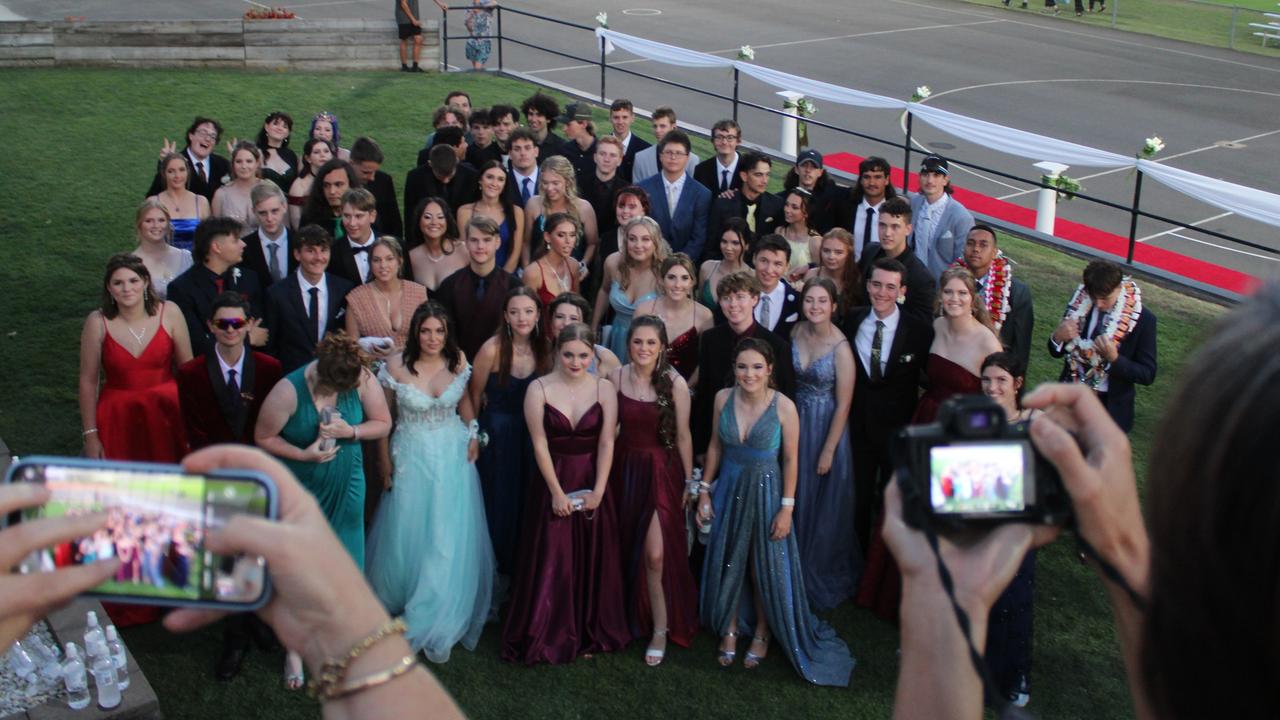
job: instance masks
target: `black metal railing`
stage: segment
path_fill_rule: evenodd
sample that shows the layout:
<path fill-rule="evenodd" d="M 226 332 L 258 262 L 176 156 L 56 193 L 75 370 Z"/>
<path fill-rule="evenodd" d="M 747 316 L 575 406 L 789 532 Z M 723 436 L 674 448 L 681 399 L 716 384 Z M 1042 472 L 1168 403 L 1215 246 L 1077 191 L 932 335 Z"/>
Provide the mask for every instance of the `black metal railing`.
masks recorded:
<path fill-rule="evenodd" d="M 506 6 L 499 5 L 494 8 L 496 34 L 483 36 L 465 35 L 448 35 L 448 12 L 442 12 L 442 68 L 448 70 L 448 41 L 453 40 L 476 39 L 492 39 L 497 41 L 498 70 L 505 72 L 503 49 L 505 43 L 600 67 L 600 92 L 594 99 L 607 103 L 607 80 L 609 72 L 635 77 L 730 103 L 733 120 L 738 121 L 740 109 L 748 108 L 781 117 L 795 117 L 787 111 L 744 100 L 740 96 L 740 73 L 735 67 L 732 74 L 732 93 L 727 95 L 628 68 L 609 65 L 603 46 L 597 58 L 579 55 L 509 36 L 503 30 L 503 15 L 508 14 L 594 34 L 596 27 Z M 949 163 L 996 176 L 1034 188 L 1047 189 L 1126 213 L 1129 217 L 1128 241 L 1125 262 L 1133 264 L 1139 219 L 1144 218 L 1172 225 L 1177 229 L 1194 228 L 1196 232 L 1233 244 L 1280 257 L 1280 250 L 1228 234 L 1196 226 L 1189 222 L 1173 219 L 1141 208 L 1144 172 L 1135 170 L 1134 190 L 1131 202 L 1127 204 L 1079 191 L 1060 190 L 1048 184 L 1044 177 L 1032 179 L 970 161 L 948 156 Z M 908 189 L 913 148 L 913 114 L 906 111 L 903 140 L 881 137 L 809 118 L 799 118 L 806 124 L 897 149 L 903 153 L 903 191 Z M 449 10 L 472 10 L 473 6 L 449 6 Z"/>

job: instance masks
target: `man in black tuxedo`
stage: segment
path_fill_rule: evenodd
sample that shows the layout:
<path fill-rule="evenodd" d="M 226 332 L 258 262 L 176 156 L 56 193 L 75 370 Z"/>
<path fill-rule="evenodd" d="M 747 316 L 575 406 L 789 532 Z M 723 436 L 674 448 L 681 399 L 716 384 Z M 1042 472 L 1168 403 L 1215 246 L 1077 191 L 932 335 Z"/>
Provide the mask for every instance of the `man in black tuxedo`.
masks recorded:
<path fill-rule="evenodd" d="M 631 183 L 633 179 L 633 168 L 636 154 L 645 149 L 651 147 L 650 143 L 632 134 L 631 127 L 635 119 L 633 103 L 626 99 L 617 99 L 610 105 L 610 119 L 614 136 L 618 138 L 622 146 L 622 159 L 618 169 L 619 173 L 626 183 Z"/>
<path fill-rule="evenodd" d="M 774 232 L 783 222 L 783 199 L 765 191 L 770 178 L 772 160 L 762 153 L 748 152 L 739 159 L 738 170 L 741 186 L 731 197 L 714 197 L 708 228 L 707 252 L 703 254 L 709 259 L 720 259 L 719 242 L 725 230 L 727 220 L 732 217 L 743 218 L 752 232 L 751 243 L 760 236 Z"/>
<path fill-rule="evenodd" d="M 1110 261 L 1094 260 L 1084 268 L 1082 290 L 1088 297 L 1077 317 L 1068 312 L 1048 342 L 1051 355 L 1065 358 L 1060 382 L 1078 382 L 1090 385 L 1117 424 L 1128 434 L 1134 423 L 1135 384 L 1152 385 L 1157 373 L 1157 318 L 1148 306 L 1142 305 L 1136 322 L 1126 329 L 1118 344 L 1115 339 L 1120 327 L 1108 330 L 1110 314 L 1116 310 L 1124 312 L 1123 303 L 1139 292 L 1136 283 L 1124 276 L 1120 266 Z M 1092 367 L 1091 358 L 1101 361 L 1096 367 Z M 1073 341 L 1082 341 L 1082 345 L 1072 348 Z"/>
<path fill-rule="evenodd" d="M 167 298 L 181 309 L 185 317 L 194 355 L 207 354 L 213 350 L 213 336 L 206 322 L 216 297 L 225 291 L 234 290 L 245 296 L 254 309 L 254 317 L 261 317 L 261 282 L 256 273 L 241 264 L 246 243 L 240 236 L 241 225 L 232 218 L 213 217 L 200 222 L 194 234 L 193 255 L 199 262 L 174 279 L 168 287 Z M 255 323 L 250 329 L 250 343 L 256 346 L 265 345 L 268 332 Z"/>
<path fill-rule="evenodd" d="M 694 169 L 694 179 L 706 187 L 714 197 L 729 190 L 736 190 L 742 186 L 742 179 L 738 171 L 739 158 L 738 147 L 741 140 L 741 128 L 733 119 L 722 119 L 713 126 L 711 135 L 715 151 L 715 155 L 697 164 Z"/>
<path fill-rule="evenodd" d="M 176 374 L 183 418 L 191 448 L 195 450 L 222 443 L 254 444 L 254 430 L 261 405 L 270 391 L 282 377 L 281 365 L 273 357 L 246 348 L 251 308 L 239 293 L 225 292 L 214 299 L 208 325 L 215 339 L 214 351 L 199 355 L 181 366 Z M 222 651 L 215 667 L 215 678 L 226 682 L 238 674 L 253 637 L 263 650 L 276 651 L 279 646 L 271 630 L 251 612 L 230 615 L 224 622 Z"/>
<path fill-rule="evenodd" d="M 443 280 L 433 295 L 449 312 L 452 317 L 460 319 L 456 324 L 458 347 L 470 358 L 474 358 L 485 341 L 492 337 L 501 325 L 508 291 L 521 282 L 496 264 L 496 253 L 501 241 L 497 223 L 487 217 L 474 215 L 462 230 L 470 263 Z"/>
<path fill-rule="evenodd" d="M 754 247 L 753 263 L 756 277 L 761 286 L 759 301 L 754 310 L 754 317 L 761 326 L 789 342 L 791 329 L 798 320 L 801 306 L 799 295 L 785 278 L 790 259 L 791 245 L 781 236 L 773 233 L 760 237 Z"/>
<path fill-rule="evenodd" d="M 853 345 L 856 369 L 854 392 L 849 418 L 849 431 L 852 437 L 855 492 L 855 529 L 863 548 L 868 547 L 874 517 L 882 505 L 881 494 L 893 470 L 890 454 L 890 442 L 899 430 L 910 422 L 917 404 L 924 365 L 933 339 L 931 323 L 900 310 L 898 300 L 910 291 L 903 283 L 908 271 L 898 260 L 880 257 L 872 266 L 867 281 L 867 293 L 872 306 L 855 309 L 846 318 L 843 330 Z"/>
<path fill-rule="evenodd" d="M 369 137 L 359 137 L 352 143 L 349 160 L 355 168 L 364 186 L 376 199 L 377 220 L 374 227 L 378 233 L 403 238 L 403 227 L 394 182 L 390 175 L 380 169 L 384 161 L 384 156 L 379 145 Z"/>
<path fill-rule="evenodd" d="M 839 226 L 849 228 L 849 224 L 839 225 L 840 219 L 849 217 L 849 211 L 845 208 L 849 197 L 849 188 L 840 185 L 825 171 L 824 158 L 820 152 L 812 148 L 807 148 L 798 154 L 795 166 L 788 173 L 784 181 L 782 197 L 796 187 L 808 192 L 809 208 L 808 223 L 811 228 L 824 235 L 833 228 Z"/>
<path fill-rule="evenodd" d="M 345 296 L 355 285 L 342 278 L 327 272 L 333 238 L 324 228 L 314 225 L 302 227 L 298 234 L 298 244 L 294 252 L 299 267 L 284 280 L 273 285 L 267 295 L 265 322 L 271 331 L 267 352 L 279 360 L 286 374 L 314 359 L 315 347 L 326 332 L 341 329 L 345 310 Z"/>
<path fill-rule="evenodd" d="M 361 285 L 371 279 L 370 255 L 375 239 L 373 229 L 378 217 L 376 200 L 370 192 L 363 188 L 355 188 L 344 194 L 341 205 L 341 221 L 345 237 L 334 242 L 331 248 L 328 272 L 349 281 L 353 287 Z"/>
<path fill-rule="evenodd" d="M 933 276 L 906 242 L 912 231 L 912 211 L 908 201 L 900 196 L 884 200 L 879 212 L 879 243 L 873 243 L 864 250 L 859 266 L 864 278 L 868 277 L 876 261 L 882 258 L 896 259 L 905 268 L 904 285 L 907 290 L 903 311 L 926 322 L 931 322 L 935 312 L 938 278 Z"/>
<path fill-rule="evenodd" d="M 507 169 L 508 175 L 506 190 L 514 205 L 523 208 L 528 201 L 539 193 L 539 170 L 540 151 L 531 132 L 524 128 L 518 128 L 509 135 L 509 161 Z"/>
<path fill-rule="evenodd" d="M 471 140 L 468 144 L 464 161 L 479 172 L 488 161 L 502 161 L 503 151 L 496 141 L 493 129 L 492 114 L 488 108 L 478 108 L 473 111 L 468 120 L 470 129 Z"/>
<path fill-rule="evenodd" d="M 735 382 L 732 370 L 733 352 L 738 342 L 745 338 L 754 337 L 766 341 L 774 351 L 774 381 L 778 390 L 788 397 L 795 398 L 795 376 L 789 342 L 756 323 L 753 312 L 760 298 L 761 285 L 754 275 L 743 272 L 722 277 L 716 288 L 719 305 L 726 319 L 725 324 L 715 326 L 699 336 L 699 385 L 691 410 L 691 424 L 695 454 L 701 456 L 705 454 L 710 438 L 715 395 L 720 390 L 732 386 Z"/>
<path fill-rule="evenodd" d="M 1024 369 L 1028 367 L 1032 333 L 1034 328 L 1034 312 L 1030 290 L 1026 283 L 1017 278 L 1010 261 L 1006 258 L 1000 258 L 1009 282 L 1009 291 L 1007 303 L 1001 303 L 992 311 L 992 320 L 997 326 L 1002 344 L 1007 351 L 1016 357 Z M 992 268 L 1000 254 L 995 228 L 979 222 L 968 233 L 964 247 L 963 262 L 974 276 L 981 296 L 991 310 L 989 294 L 993 292 L 1003 294 L 1003 288 L 991 286 L 1000 280 L 992 274 Z M 995 316 L 1001 311 L 1004 318 Z"/>
<path fill-rule="evenodd" d="M 461 160 L 467 150 L 462 128 L 447 127 L 437 131 L 433 145 L 428 154 L 428 163 L 415 168 L 406 175 L 404 191 L 404 212 L 411 214 L 418 202 L 427 197 L 441 197 L 448 203 L 451 212 L 455 212 L 460 206 L 476 201 L 479 196 L 479 173 Z M 403 227 L 410 227 L 417 220 L 407 215 L 403 218 Z"/>
<path fill-rule="evenodd" d="M 213 153 L 221 135 L 222 127 L 215 119 L 196 116 L 187 132 L 188 145 L 180 152 L 188 164 L 189 182 L 188 187 L 193 192 L 203 196 L 211 202 L 214 193 L 221 184 L 221 178 L 230 174 L 230 164 L 225 158 Z M 165 180 L 158 171 L 146 195 L 151 197 L 165 190 Z M 166 139 L 166 146 L 170 145 Z"/>
<path fill-rule="evenodd" d="M 287 224 L 287 202 L 283 191 L 274 183 L 262 180 L 252 188 L 250 196 L 255 215 L 260 223 L 258 229 L 242 237 L 245 247 L 242 264 L 257 275 L 261 289 L 259 297 L 264 297 L 267 289 L 297 268 L 292 252 L 294 241 L 293 234 Z"/>

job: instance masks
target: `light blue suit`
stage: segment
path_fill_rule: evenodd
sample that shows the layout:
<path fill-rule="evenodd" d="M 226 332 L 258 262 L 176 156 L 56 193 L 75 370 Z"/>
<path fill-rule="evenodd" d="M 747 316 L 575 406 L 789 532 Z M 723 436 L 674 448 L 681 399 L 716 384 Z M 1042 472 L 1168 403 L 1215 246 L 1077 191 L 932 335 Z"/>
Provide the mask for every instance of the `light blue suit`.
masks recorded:
<path fill-rule="evenodd" d="M 669 208 L 666 191 L 662 175 L 658 174 L 648 178 L 637 184 L 649 194 L 652 217 L 658 222 L 664 238 L 668 243 L 672 251 L 684 252 L 698 263 L 706 243 L 707 225 L 711 202 L 711 194 L 708 189 L 690 177 L 685 178 L 674 217 Z"/>
<path fill-rule="evenodd" d="M 632 182 L 638 184 L 643 180 L 656 176 L 659 172 L 659 165 L 657 159 L 657 146 L 653 145 L 638 152 L 634 157 L 634 162 L 632 172 Z M 690 152 L 685 172 L 688 177 L 692 178 L 694 169 L 700 160 L 696 153 Z"/>
<path fill-rule="evenodd" d="M 932 225 L 927 239 L 916 232 L 920 227 L 920 221 L 925 212 L 926 198 L 922 192 L 911 195 L 913 232 L 910 242 L 915 254 L 925 265 L 935 280 L 963 254 L 964 246 L 968 233 L 975 223 L 972 214 L 953 197 L 949 198 L 941 215 Z"/>

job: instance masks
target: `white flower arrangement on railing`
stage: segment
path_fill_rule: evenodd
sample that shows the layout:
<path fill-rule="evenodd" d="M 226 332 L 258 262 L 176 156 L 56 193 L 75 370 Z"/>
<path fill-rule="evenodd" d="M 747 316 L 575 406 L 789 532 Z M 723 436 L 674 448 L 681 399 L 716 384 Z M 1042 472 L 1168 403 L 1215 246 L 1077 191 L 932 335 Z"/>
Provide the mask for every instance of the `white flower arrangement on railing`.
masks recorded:
<path fill-rule="evenodd" d="M 755 60 L 755 51 L 748 45 L 742 45 L 739 49 L 737 55 L 737 60 L 750 61 Z"/>
<path fill-rule="evenodd" d="M 798 118 L 797 125 L 797 142 L 799 147 L 807 147 L 809 143 L 807 124 L 803 119 L 814 116 L 818 111 L 816 105 L 810 100 L 804 97 L 800 97 L 793 101 L 789 100 L 784 101 L 783 106 L 784 110 L 794 110 Z"/>
<path fill-rule="evenodd" d="M 928 98 L 932 95 L 932 92 L 927 85 L 923 85 L 916 88 L 911 98 L 911 102 L 916 103 L 920 102 Z"/>
<path fill-rule="evenodd" d="M 595 16 L 595 19 L 600 27 L 608 28 L 608 19 L 607 12 L 602 11 Z"/>
<path fill-rule="evenodd" d="M 1054 176 L 1042 175 L 1041 179 L 1044 184 L 1057 190 L 1056 201 L 1066 200 L 1069 201 L 1077 194 L 1084 190 L 1084 187 L 1076 180 L 1066 175 L 1060 175 Z"/>
<path fill-rule="evenodd" d="M 1144 145 L 1139 156 L 1149 159 L 1161 152 L 1166 147 L 1163 141 L 1158 135 L 1145 139 Z"/>

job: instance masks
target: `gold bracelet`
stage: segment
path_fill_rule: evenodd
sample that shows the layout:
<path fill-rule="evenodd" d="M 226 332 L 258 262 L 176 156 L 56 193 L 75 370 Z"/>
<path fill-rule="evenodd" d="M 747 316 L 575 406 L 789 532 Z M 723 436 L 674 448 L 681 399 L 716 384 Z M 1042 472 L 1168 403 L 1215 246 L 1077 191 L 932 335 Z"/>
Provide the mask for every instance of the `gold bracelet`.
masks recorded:
<path fill-rule="evenodd" d="M 345 683 L 340 686 L 327 688 L 317 697 L 323 702 L 339 699 L 386 683 L 409 672 L 417 666 L 416 655 L 407 655 L 390 668 L 370 674 L 356 680 Z"/>
<path fill-rule="evenodd" d="M 345 678 L 347 670 L 351 663 L 375 644 L 392 635 L 405 633 L 408 627 L 402 617 L 389 620 L 350 649 L 344 658 L 327 660 L 308 684 L 308 693 L 312 698 L 328 696 Z"/>

